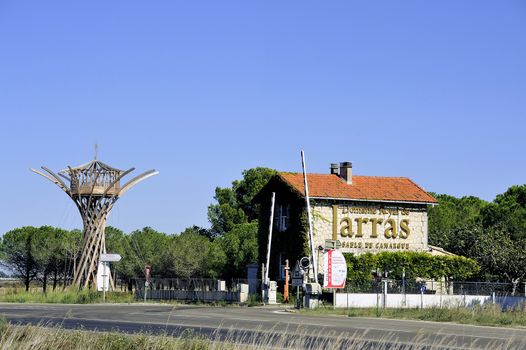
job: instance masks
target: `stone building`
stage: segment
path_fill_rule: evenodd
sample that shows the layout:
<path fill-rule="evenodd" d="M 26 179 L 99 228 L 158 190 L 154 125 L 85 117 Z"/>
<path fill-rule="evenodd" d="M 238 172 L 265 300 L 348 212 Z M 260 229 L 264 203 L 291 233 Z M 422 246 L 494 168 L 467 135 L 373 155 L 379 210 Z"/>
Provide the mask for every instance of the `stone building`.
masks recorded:
<path fill-rule="evenodd" d="M 339 165 L 331 163 L 330 174 L 307 174 L 312 214 L 314 243 L 319 267 L 318 271 L 323 271 L 321 259 L 325 240 L 339 240 L 342 252 L 358 254 L 366 252 L 397 251 L 429 251 L 434 249 L 428 245 L 428 223 L 427 212 L 428 206 L 436 203 L 435 199 L 407 177 L 353 176 L 351 162 L 344 162 Z M 271 193 L 276 193 L 270 268 L 271 276 L 281 281 L 286 258 L 293 266 L 298 258 L 310 255 L 309 250 L 308 230 L 305 206 L 303 173 L 280 172 L 271 179 L 254 198 L 254 202 L 260 204 L 259 237 L 260 257 L 265 257 L 268 237 Z"/>

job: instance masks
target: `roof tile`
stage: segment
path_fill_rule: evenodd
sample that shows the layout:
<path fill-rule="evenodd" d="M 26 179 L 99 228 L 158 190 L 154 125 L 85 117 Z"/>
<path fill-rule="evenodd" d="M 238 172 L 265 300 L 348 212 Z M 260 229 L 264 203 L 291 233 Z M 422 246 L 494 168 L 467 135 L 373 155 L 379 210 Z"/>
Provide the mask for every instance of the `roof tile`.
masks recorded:
<path fill-rule="evenodd" d="M 419 202 L 424 203 L 436 203 L 436 199 L 408 178 L 402 177 L 353 176 L 351 185 L 348 184 L 336 174 L 307 174 L 310 197 L 360 200 L 395 201 Z M 303 174 L 299 173 L 292 173 L 280 172 L 279 176 L 297 191 L 302 194 L 304 193 L 304 185 Z"/>

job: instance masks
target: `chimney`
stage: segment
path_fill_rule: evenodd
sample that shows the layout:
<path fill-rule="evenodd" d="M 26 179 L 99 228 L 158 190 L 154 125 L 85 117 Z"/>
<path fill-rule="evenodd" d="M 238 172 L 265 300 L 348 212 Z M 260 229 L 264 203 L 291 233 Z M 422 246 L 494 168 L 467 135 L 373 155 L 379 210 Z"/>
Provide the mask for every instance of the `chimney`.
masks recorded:
<path fill-rule="evenodd" d="M 350 162 L 341 162 L 340 165 L 340 169 L 339 174 L 342 179 L 348 184 L 351 185 L 352 183 L 352 163 Z"/>
<path fill-rule="evenodd" d="M 331 163 L 331 167 L 330 172 L 331 175 L 339 175 L 339 168 L 337 163 Z"/>

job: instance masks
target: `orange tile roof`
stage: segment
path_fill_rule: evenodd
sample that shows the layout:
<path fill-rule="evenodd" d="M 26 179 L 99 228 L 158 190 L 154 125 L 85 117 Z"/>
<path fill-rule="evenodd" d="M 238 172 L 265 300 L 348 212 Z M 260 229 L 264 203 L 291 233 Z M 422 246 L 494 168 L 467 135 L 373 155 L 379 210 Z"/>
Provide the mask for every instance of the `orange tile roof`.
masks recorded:
<path fill-rule="evenodd" d="M 339 199 L 381 201 L 408 202 L 435 203 L 438 201 L 408 178 L 402 177 L 384 177 L 362 176 L 352 176 L 352 185 L 349 185 L 337 175 L 331 174 L 307 174 L 309 190 L 309 196 L 317 198 L 328 198 Z M 304 193 L 304 182 L 302 173 L 291 173 L 281 172 L 277 175 L 303 196 Z"/>

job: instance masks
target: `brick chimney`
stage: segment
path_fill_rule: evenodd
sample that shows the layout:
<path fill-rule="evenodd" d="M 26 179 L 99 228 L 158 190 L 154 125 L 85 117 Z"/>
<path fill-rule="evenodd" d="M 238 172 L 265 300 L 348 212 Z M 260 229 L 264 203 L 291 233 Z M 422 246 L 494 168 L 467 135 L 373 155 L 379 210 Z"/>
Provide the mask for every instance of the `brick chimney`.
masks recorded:
<path fill-rule="evenodd" d="M 337 163 L 331 163 L 330 174 L 335 175 L 339 175 L 339 168 Z"/>
<path fill-rule="evenodd" d="M 341 162 L 340 165 L 339 175 L 347 184 L 351 185 L 352 183 L 352 163 L 350 162 Z M 332 170 L 332 165 L 331 168 Z"/>

